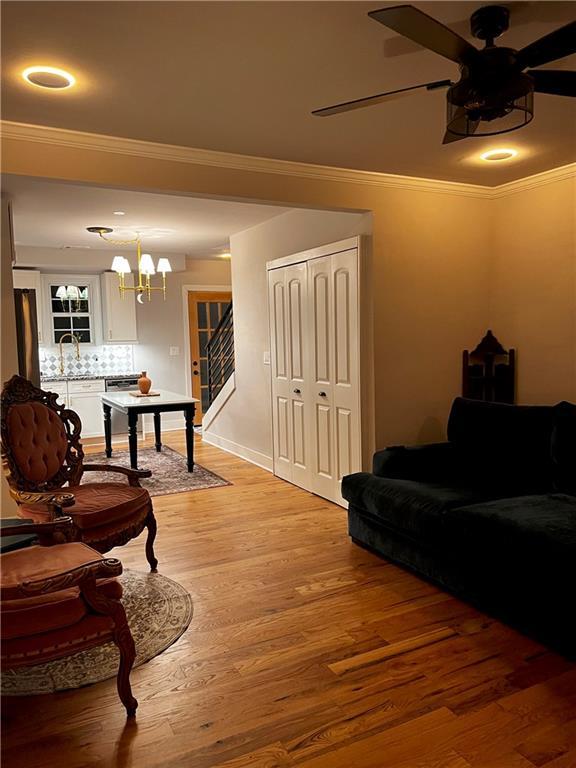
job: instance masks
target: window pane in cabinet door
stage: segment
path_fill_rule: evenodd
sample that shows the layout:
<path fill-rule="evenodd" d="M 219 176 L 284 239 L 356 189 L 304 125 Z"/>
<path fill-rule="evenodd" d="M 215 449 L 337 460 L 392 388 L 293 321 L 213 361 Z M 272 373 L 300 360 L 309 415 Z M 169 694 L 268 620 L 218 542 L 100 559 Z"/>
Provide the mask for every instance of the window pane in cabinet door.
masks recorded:
<path fill-rule="evenodd" d="M 58 316 L 53 318 L 53 326 L 55 330 L 65 330 L 70 331 L 71 327 L 71 320 L 69 316 Z"/>
<path fill-rule="evenodd" d="M 75 330 L 84 329 L 90 329 L 90 320 L 88 316 L 79 316 L 72 318 L 72 326 Z"/>

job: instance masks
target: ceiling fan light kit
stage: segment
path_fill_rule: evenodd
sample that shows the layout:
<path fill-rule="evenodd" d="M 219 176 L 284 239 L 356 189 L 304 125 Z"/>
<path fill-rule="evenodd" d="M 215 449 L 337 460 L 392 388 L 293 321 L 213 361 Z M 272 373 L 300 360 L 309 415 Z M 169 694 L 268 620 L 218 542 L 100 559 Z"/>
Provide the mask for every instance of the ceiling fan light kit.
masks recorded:
<path fill-rule="evenodd" d="M 458 81 L 445 80 L 422 84 L 338 104 L 316 110 L 312 114 L 319 116 L 332 115 L 385 102 L 419 89 L 433 90 L 447 87 L 447 118 L 444 145 L 464 138 L 491 136 L 515 130 L 529 124 L 534 116 L 534 92 L 571 97 L 576 97 L 576 72 L 528 69 L 561 59 L 576 52 L 576 20 L 544 36 L 519 51 L 511 48 L 495 46 L 494 40 L 508 30 L 510 12 L 506 6 L 492 5 L 479 8 L 471 16 L 471 34 L 485 43 L 484 49 L 478 49 L 448 27 L 411 5 L 400 5 L 370 12 L 370 17 L 401 35 L 459 65 L 460 77 Z"/>

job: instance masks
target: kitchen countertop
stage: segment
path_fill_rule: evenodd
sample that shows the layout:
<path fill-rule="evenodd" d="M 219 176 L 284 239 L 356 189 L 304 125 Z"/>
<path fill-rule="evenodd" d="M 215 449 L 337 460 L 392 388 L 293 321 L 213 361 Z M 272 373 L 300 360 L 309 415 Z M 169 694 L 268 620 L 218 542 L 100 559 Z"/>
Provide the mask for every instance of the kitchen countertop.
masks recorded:
<path fill-rule="evenodd" d="M 62 375 L 41 377 L 41 384 L 53 382 L 99 380 L 122 379 L 130 379 L 134 378 L 138 379 L 141 375 L 141 373 L 125 373 L 117 374 L 107 373 L 105 374 L 66 375 Z"/>

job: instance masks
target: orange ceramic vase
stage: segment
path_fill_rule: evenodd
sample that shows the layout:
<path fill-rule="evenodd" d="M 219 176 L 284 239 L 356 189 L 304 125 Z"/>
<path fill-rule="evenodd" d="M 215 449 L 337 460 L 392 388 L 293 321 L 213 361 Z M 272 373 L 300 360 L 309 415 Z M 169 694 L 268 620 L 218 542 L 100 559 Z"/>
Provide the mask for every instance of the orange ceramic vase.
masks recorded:
<path fill-rule="evenodd" d="M 138 380 L 138 385 L 140 392 L 144 395 L 148 394 L 150 390 L 152 384 L 151 379 L 147 377 L 147 372 L 143 371 L 141 376 Z"/>

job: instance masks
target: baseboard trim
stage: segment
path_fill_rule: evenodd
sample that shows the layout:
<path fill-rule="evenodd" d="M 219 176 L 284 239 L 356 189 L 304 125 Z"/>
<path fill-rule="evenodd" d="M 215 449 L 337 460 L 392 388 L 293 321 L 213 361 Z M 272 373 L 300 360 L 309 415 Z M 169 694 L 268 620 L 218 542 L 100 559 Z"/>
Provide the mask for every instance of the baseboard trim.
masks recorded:
<path fill-rule="evenodd" d="M 273 472 L 273 459 L 265 454 L 235 443 L 227 439 L 217 435 L 206 433 L 203 429 L 202 437 L 202 441 L 207 443 L 246 460 L 269 472 Z"/>

